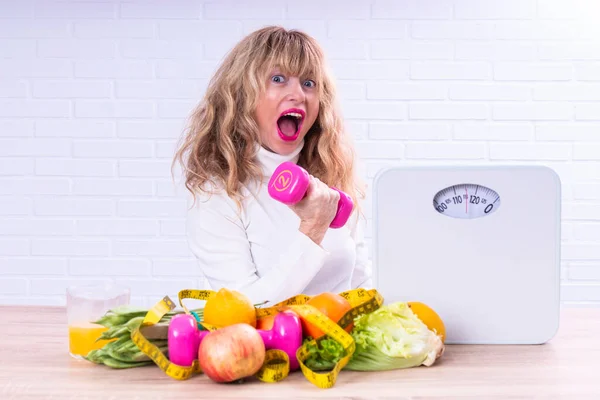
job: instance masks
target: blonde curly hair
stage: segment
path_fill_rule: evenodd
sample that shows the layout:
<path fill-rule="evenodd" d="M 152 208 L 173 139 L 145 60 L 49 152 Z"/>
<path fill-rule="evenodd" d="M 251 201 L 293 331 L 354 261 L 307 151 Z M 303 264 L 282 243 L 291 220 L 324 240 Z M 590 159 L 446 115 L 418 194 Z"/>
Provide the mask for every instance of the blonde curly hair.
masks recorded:
<path fill-rule="evenodd" d="M 228 54 L 209 83 L 203 99 L 191 114 L 189 124 L 176 152 L 173 165 L 178 162 L 182 165 L 186 187 L 196 198 L 196 194 L 209 191 L 205 185 L 210 183 L 223 187 L 239 206 L 242 199 L 241 188 L 252 179 L 263 180 L 262 172 L 256 158 L 257 146 L 260 142 L 258 127 L 254 117 L 257 100 L 266 83 L 267 73 L 277 65 L 283 73 L 310 77 L 317 83 L 320 101 L 319 113 L 314 124 L 304 138 L 305 142 L 297 164 L 328 185 L 337 187 L 351 196 L 358 209 L 358 201 L 364 194 L 362 183 L 356 174 L 355 163 L 355 153 L 350 136 L 346 133 L 337 102 L 335 84 L 326 65 L 322 48 L 312 37 L 298 30 L 288 30 L 278 26 L 269 26 L 258 30 L 243 38 Z"/>

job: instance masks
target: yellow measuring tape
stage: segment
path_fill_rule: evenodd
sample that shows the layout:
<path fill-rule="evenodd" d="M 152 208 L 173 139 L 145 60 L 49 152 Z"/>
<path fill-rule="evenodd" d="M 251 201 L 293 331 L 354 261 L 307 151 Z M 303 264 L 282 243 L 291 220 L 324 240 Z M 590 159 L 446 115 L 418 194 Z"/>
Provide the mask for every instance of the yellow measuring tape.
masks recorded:
<path fill-rule="evenodd" d="M 321 338 L 313 339 L 299 348 L 296 355 L 302 372 L 307 379 L 316 386 L 322 388 L 329 388 L 334 386 L 339 373 L 346 365 L 355 351 L 355 344 L 352 336 L 344 330 L 358 315 L 372 312 L 383 304 L 383 298 L 375 289 L 367 290 L 361 288 L 339 293 L 343 297 L 348 300 L 352 308 L 336 323 L 314 307 L 305 303 L 312 297 L 301 294 L 288 299 L 264 309 L 258 308 L 256 312 L 257 319 L 265 316 L 274 315 L 285 309 L 291 310 L 298 314 L 301 318 L 322 330 L 326 335 Z M 181 366 L 171 363 L 164 354 L 141 334 L 142 328 L 159 322 L 163 315 L 175 308 L 175 304 L 166 296 L 150 310 L 145 317 L 140 327 L 134 330 L 131 336 L 133 341 L 143 353 L 149 356 L 161 370 L 174 379 L 183 380 L 188 379 L 193 373 L 203 373 L 197 359 L 191 366 Z M 307 367 L 304 362 L 309 356 L 308 348 L 311 344 L 315 344 L 328 336 L 341 344 L 345 351 L 345 355 L 334 367 L 331 371 L 316 372 Z M 271 383 L 281 381 L 289 375 L 289 359 L 286 353 L 280 350 L 271 349 L 266 352 L 265 360 L 262 367 L 255 375 L 261 381 Z M 210 290 L 181 290 L 178 295 L 180 304 L 186 313 L 191 314 L 181 300 L 185 299 L 208 300 L 217 293 Z M 202 326 L 209 330 L 214 330 L 218 328 L 200 321 Z"/>

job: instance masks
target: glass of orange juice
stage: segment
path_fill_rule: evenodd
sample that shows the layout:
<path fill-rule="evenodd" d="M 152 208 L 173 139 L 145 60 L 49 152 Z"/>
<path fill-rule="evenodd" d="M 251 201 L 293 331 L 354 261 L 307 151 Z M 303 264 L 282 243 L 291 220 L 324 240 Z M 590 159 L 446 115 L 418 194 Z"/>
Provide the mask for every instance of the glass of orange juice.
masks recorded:
<path fill-rule="evenodd" d="M 128 305 L 130 301 L 130 289 L 124 286 L 109 282 L 74 286 L 69 287 L 66 294 L 67 304 L 67 318 L 69 337 L 69 353 L 73 358 L 82 359 L 92 350 L 103 347 L 109 341 L 105 340 L 96 341 L 107 328 L 94 323 L 109 310 L 117 306 Z"/>

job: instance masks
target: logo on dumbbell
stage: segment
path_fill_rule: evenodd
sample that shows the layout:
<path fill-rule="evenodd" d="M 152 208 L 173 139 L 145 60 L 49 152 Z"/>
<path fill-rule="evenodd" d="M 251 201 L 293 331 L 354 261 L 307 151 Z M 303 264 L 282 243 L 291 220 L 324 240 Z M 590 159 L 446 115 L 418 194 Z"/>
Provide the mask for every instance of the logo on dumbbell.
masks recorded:
<path fill-rule="evenodd" d="M 273 181 L 273 187 L 278 191 L 282 191 L 286 190 L 289 186 L 292 180 L 292 173 L 291 171 L 286 169 L 287 170 L 282 170 L 276 177 Z"/>

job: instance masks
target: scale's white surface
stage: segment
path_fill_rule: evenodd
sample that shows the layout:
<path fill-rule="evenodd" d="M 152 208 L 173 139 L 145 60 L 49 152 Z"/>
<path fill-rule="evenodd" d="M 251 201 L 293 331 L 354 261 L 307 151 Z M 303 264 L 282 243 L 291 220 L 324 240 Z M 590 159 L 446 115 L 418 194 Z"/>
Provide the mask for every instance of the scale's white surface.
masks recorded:
<path fill-rule="evenodd" d="M 374 283 L 387 304 L 396 301 L 422 301 L 436 310 L 445 322 L 448 344 L 541 344 L 551 339 L 558 329 L 560 304 L 560 230 L 561 186 L 559 177 L 552 169 L 542 166 L 477 165 L 449 166 L 402 166 L 390 167 L 379 172 L 374 181 L 373 206 Z"/>

